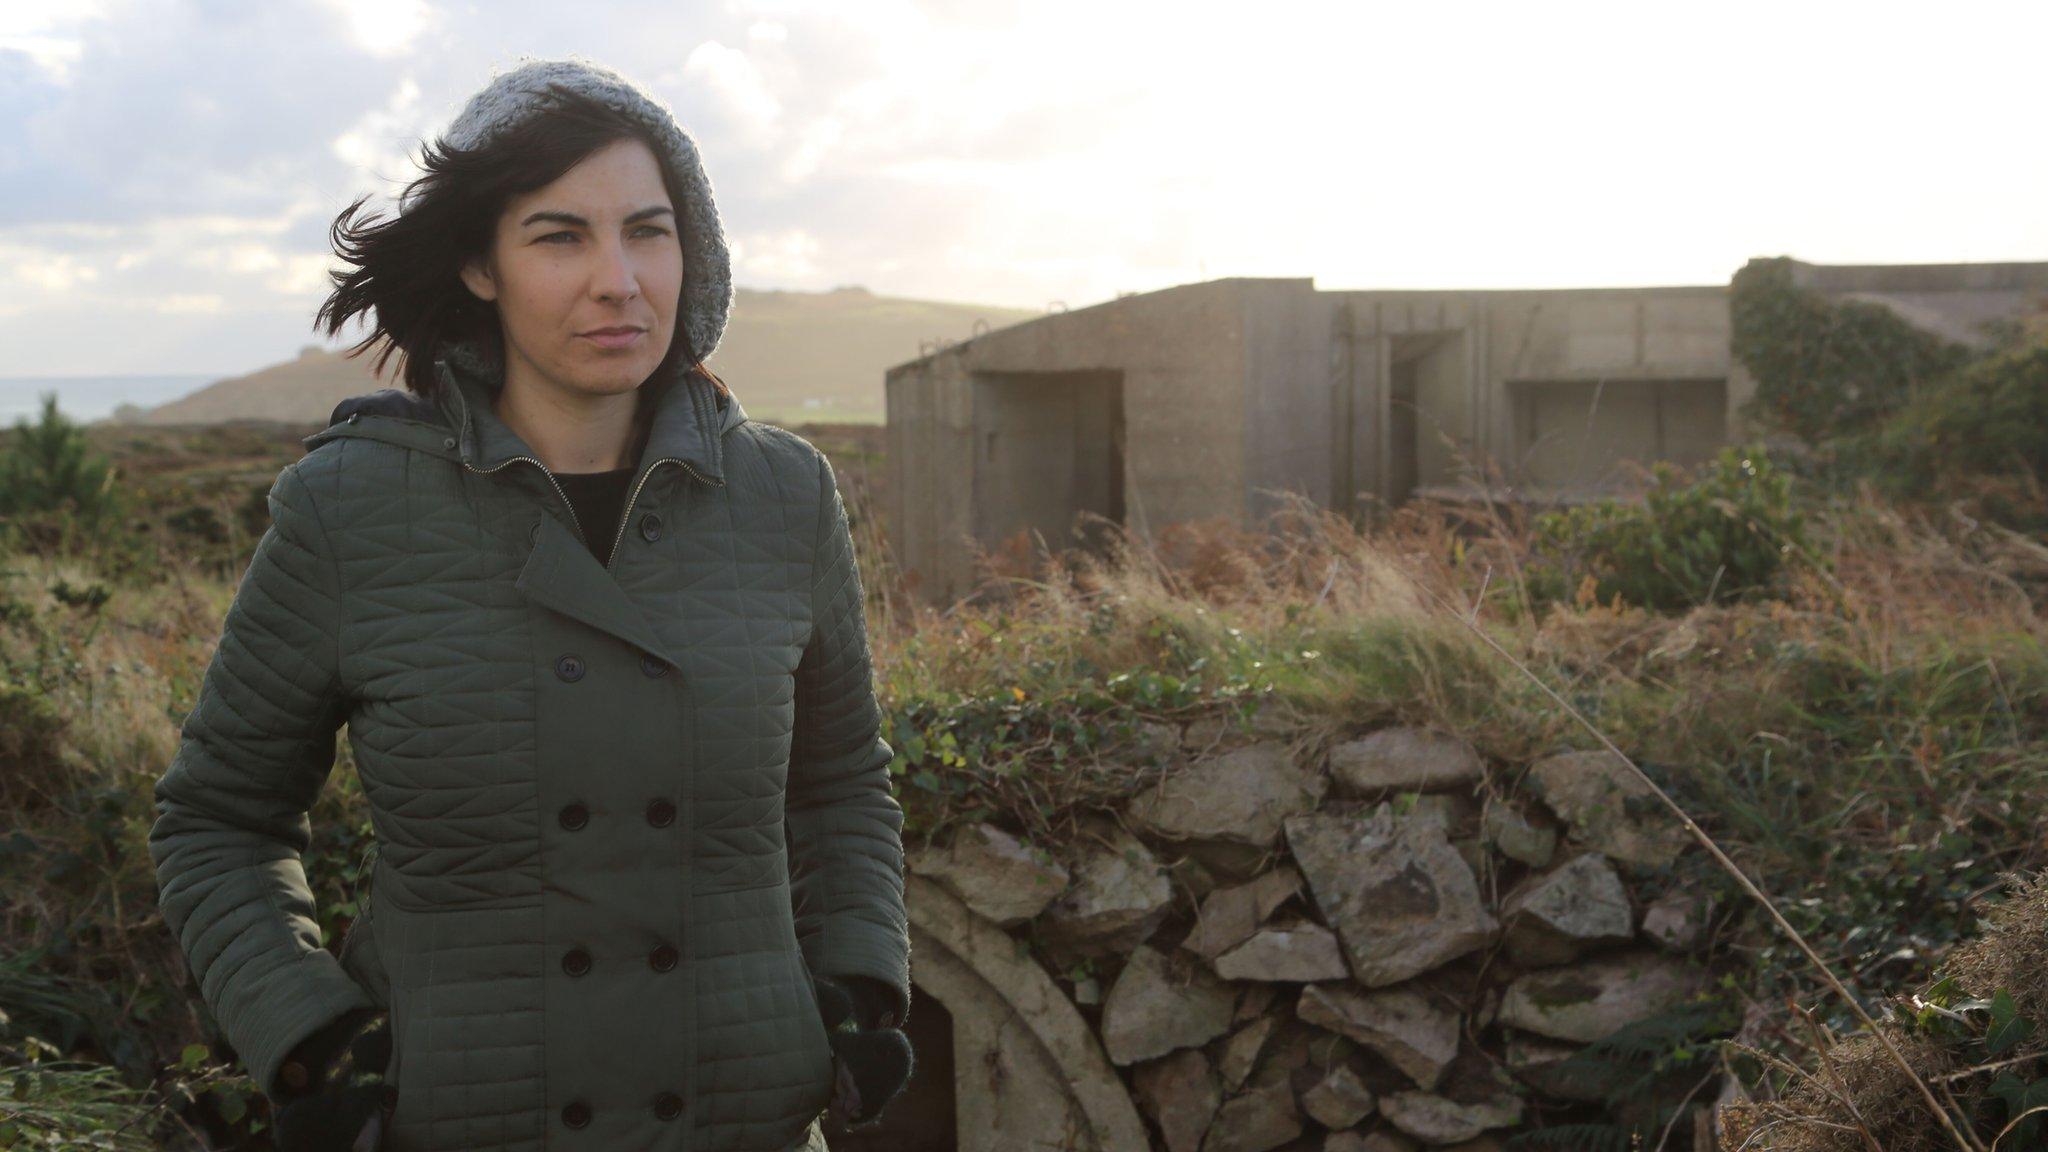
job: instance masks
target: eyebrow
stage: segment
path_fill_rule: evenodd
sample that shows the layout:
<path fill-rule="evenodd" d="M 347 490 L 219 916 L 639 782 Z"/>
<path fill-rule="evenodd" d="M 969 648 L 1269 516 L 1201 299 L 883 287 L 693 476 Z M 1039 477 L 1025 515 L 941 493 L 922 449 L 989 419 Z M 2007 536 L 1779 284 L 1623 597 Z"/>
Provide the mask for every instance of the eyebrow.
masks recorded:
<path fill-rule="evenodd" d="M 589 227 L 589 221 L 575 214 L 558 211 L 543 210 L 532 213 L 521 222 L 522 227 L 539 222 L 549 222 L 578 227 Z M 673 215 L 673 209 L 665 205 L 657 205 L 639 209 L 625 218 L 624 223 L 629 225 L 659 215 Z"/>

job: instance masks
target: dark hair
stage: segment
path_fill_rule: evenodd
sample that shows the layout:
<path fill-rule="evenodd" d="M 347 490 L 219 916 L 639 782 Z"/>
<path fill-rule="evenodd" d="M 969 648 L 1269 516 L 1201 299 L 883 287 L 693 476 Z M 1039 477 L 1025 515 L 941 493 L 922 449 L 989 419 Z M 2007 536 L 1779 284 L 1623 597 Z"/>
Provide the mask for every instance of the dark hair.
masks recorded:
<path fill-rule="evenodd" d="M 335 337 L 352 317 L 375 314 L 371 332 L 346 353 L 352 358 L 382 344 L 373 366 L 379 376 L 393 353 L 400 355 L 403 384 L 415 395 L 430 396 L 438 388 L 433 363 L 443 342 L 466 341 L 494 361 L 502 352 L 496 306 L 473 295 L 459 276 L 465 262 L 489 250 L 498 217 L 513 196 L 548 185 L 600 148 L 627 138 L 642 140 L 659 159 L 664 152 L 641 125 L 605 105 L 564 87 L 550 86 L 553 97 L 540 112 L 473 150 L 456 149 L 443 138 L 421 145 L 421 175 L 402 191 L 399 214 L 384 219 L 374 212 L 356 219 L 369 195 L 357 199 L 337 216 L 329 232 L 335 254 L 352 267 L 328 273 L 336 286 L 317 311 L 314 326 Z M 686 335 L 686 317 L 679 306 L 671 345 L 651 379 L 671 374 L 683 358 L 724 397 L 728 387 L 697 359 Z M 664 187 L 676 208 L 679 229 L 686 217 L 665 160 L 660 165 Z"/>

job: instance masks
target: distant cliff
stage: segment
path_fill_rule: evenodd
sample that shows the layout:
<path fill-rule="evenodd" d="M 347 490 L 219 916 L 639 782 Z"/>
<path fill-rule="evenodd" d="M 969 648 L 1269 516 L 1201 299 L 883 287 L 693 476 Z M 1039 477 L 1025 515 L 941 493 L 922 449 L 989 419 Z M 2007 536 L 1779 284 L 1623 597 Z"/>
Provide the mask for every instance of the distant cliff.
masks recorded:
<path fill-rule="evenodd" d="M 937 338 L 962 339 L 971 335 L 978 320 L 993 329 L 1036 317 L 1038 311 L 877 296 L 862 287 L 844 287 L 821 293 L 738 289 L 726 333 L 708 365 L 743 399 L 750 415 L 778 421 L 804 419 L 882 419 L 884 370 L 922 354 L 921 344 Z M 370 372 L 371 354 L 353 358 L 309 346 L 296 359 L 209 384 L 176 400 L 146 410 L 126 404 L 116 418 L 146 424 L 206 424 L 246 418 L 303 424 L 321 424 L 339 399 L 396 384 L 396 357 L 381 380 Z"/>

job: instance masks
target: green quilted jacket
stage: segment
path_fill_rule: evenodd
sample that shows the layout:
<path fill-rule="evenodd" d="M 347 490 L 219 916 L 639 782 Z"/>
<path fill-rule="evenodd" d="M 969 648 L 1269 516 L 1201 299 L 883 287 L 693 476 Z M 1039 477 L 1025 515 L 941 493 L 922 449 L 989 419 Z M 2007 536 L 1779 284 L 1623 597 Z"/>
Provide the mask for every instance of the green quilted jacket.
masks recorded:
<path fill-rule="evenodd" d="M 173 762 L 156 785 L 157 817 L 149 838 L 163 912 L 222 1031 L 268 1094 L 287 1052 L 321 1025 L 360 1005 L 391 1010 L 396 1110 L 381 1147 L 398 1152 L 569 1149 L 765 1152 L 822 1145 L 816 1123 L 831 1100 L 835 1058 L 815 1004 L 812 974 L 871 976 L 895 991 L 899 1020 L 909 1011 L 909 938 L 903 900 L 902 810 L 892 796 L 849 525 L 830 462 L 801 436 L 758 422 L 696 375 L 654 382 L 656 411 L 620 523 L 580 525 L 551 475 L 491 409 L 492 379 L 444 359 L 434 400 L 390 390 L 343 405 L 269 491 L 272 520 L 240 585 Z M 323 949 L 301 856 L 344 722 L 379 844 L 369 902 L 336 956 Z M 582 541 L 599 531 L 619 541 L 607 568 Z"/>

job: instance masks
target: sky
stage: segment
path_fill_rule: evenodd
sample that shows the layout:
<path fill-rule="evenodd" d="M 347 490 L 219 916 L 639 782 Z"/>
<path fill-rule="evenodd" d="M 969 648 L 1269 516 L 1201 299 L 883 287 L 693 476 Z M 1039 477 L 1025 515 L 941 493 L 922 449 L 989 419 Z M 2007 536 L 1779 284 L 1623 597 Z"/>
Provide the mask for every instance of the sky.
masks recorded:
<path fill-rule="evenodd" d="M 524 56 L 580 56 L 622 71 L 669 104 L 704 156 L 742 287 L 817 290 L 858 284 L 880 294 L 1045 309 L 1224 276 L 1313 277 L 1319 288 L 1501 288 L 1723 283 L 1750 256 L 1786 254 L 1825 264 L 2048 260 L 2048 163 L 2039 77 L 2048 3 L 1995 3 L 1580 3 L 1041 0 L 545 0 L 244 0 L 0 2 L 0 376 L 244 372 L 323 341 L 310 326 L 327 286 L 329 224 L 357 196 L 387 204 L 411 176 L 419 142 L 441 132 L 471 93 Z"/>

